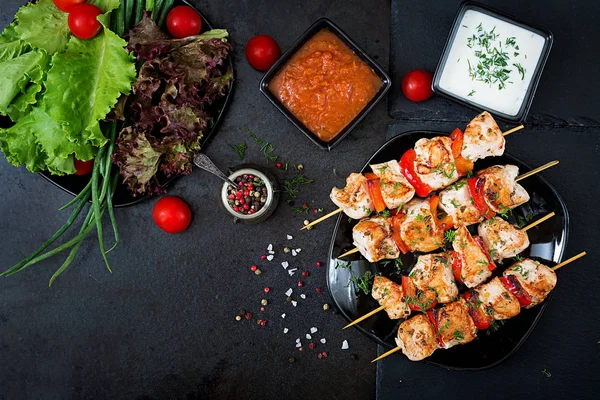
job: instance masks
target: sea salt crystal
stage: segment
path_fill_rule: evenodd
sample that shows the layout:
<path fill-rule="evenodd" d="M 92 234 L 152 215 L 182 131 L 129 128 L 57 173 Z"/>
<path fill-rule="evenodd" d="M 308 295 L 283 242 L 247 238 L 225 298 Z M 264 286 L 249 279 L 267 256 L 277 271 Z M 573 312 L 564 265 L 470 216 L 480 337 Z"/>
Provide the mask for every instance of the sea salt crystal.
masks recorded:
<path fill-rule="evenodd" d="M 297 248 L 296 250 L 295 248 L 296 253 L 300 253 L 301 252 L 301 248 Z"/>
<path fill-rule="evenodd" d="M 285 318 L 286 316 L 286 315 L 284 312 L 281 316 L 281 318 Z"/>
<path fill-rule="evenodd" d="M 293 292 L 292 288 L 289 288 L 285 293 L 285 295 L 289 297 Z"/>
<path fill-rule="evenodd" d="M 273 245 L 271 244 L 269 244 L 267 248 L 268 251 L 272 251 L 273 249 Z"/>
<path fill-rule="evenodd" d="M 324 344 L 326 343 L 326 339 L 324 338 L 323 338 L 319 340 L 321 341 L 320 342 Z"/>
<path fill-rule="evenodd" d="M 310 329 L 310 333 L 313 334 L 317 332 L 319 330 L 315 327 L 313 327 Z"/>
<path fill-rule="evenodd" d="M 294 308 L 295 307 L 297 306 L 297 302 L 295 301 L 291 301 L 291 302 Z"/>
<path fill-rule="evenodd" d="M 312 336 L 310 334 L 306 334 L 306 339 L 310 340 L 311 338 L 312 340 Z"/>
<path fill-rule="evenodd" d="M 292 250 L 292 256 L 294 256 L 294 258 L 297 254 L 296 250 Z"/>
<path fill-rule="evenodd" d="M 293 268 L 288 270 L 288 274 L 291 276 L 293 276 L 298 269 L 297 268 Z"/>
<path fill-rule="evenodd" d="M 300 343 L 296 343 L 296 348 L 302 347 L 302 344 Z"/>
<path fill-rule="evenodd" d="M 276 253 L 272 250 L 269 250 L 268 253 L 270 254 L 274 254 Z"/>
<path fill-rule="evenodd" d="M 289 265 L 290 264 L 286 261 L 285 261 L 281 263 L 282 267 L 285 269 L 287 269 Z"/>
<path fill-rule="evenodd" d="M 301 341 L 300 337 L 299 339 L 298 337 L 296 340 L 296 343 L 300 343 Z"/>
<path fill-rule="evenodd" d="M 283 331 L 284 334 L 287 334 L 289 330 L 288 328 L 284 328 Z"/>
<path fill-rule="evenodd" d="M 342 344 L 342 345 L 341 349 L 344 350 L 348 349 L 349 348 L 348 341 L 346 340 L 344 340 Z"/>
<path fill-rule="evenodd" d="M 268 261 L 272 261 L 274 257 L 272 254 L 270 255 L 268 255 L 267 258 Z"/>
<path fill-rule="evenodd" d="M 287 240 L 291 240 L 294 238 L 290 235 L 287 235 Z"/>
<path fill-rule="evenodd" d="M 302 299 L 306 299 L 306 295 L 304 294 L 300 294 L 300 296 Z"/>

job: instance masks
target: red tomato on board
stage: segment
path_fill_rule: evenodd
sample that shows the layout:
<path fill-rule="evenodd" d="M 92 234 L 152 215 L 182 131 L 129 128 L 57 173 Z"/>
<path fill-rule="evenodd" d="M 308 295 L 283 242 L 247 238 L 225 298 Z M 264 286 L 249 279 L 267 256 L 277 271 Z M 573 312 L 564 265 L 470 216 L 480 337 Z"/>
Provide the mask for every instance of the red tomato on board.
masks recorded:
<path fill-rule="evenodd" d="M 170 34 L 176 38 L 183 38 L 196 35 L 200 33 L 202 26 L 202 21 L 200 16 L 192 7 L 184 5 L 173 7 L 168 14 L 166 20 L 166 24 Z"/>
<path fill-rule="evenodd" d="M 402 81 L 402 90 L 405 97 L 414 102 L 420 102 L 428 99 L 434 94 L 431 88 L 433 76 L 428 71 L 420 70 L 414 70 L 405 75 Z"/>
<path fill-rule="evenodd" d="M 71 11 L 71 9 L 80 4 L 84 4 L 86 0 L 53 0 L 54 5 L 60 10 L 67 13 Z"/>
<path fill-rule="evenodd" d="M 165 196 L 157 201 L 152 212 L 152 217 L 157 226 L 164 231 L 171 234 L 183 232 L 190 224 L 192 216 L 189 206 L 180 198 L 173 196 Z"/>
<path fill-rule="evenodd" d="M 82 176 L 87 175 L 92 172 L 94 163 L 94 159 L 89 160 L 87 161 L 83 161 L 79 160 L 76 158 L 74 158 L 74 165 L 77 171 L 73 174 L 75 175 Z"/>
<path fill-rule="evenodd" d="M 257 35 L 249 40 L 246 45 L 245 52 L 246 57 L 250 65 L 254 68 L 260 71 L 267 71 L 279 58 L 281 54 L 280 48 L 275 40 L 269 36 L 265 35 Z"/>
<path fill-rule="evenodd" d="M 84 40 L 91 39 L 99 33 L 102 27 L 96 16 L 102 15 L 102 10 L 96 6 L 91 4 L 81 4 L 74 7 L 70 12 L 68 18 L 68 25 L 74 36 Z"/>

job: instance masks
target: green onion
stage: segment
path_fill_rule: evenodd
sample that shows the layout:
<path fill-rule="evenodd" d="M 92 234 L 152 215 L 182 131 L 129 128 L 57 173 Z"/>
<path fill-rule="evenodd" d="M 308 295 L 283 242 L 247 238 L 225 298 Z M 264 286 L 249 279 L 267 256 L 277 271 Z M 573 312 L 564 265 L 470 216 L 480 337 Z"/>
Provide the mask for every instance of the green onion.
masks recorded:
<path fill-rule="evenodd" d="M 74 204 L 82 198 L 83 197 L 87 195 L 89 199 L 89 194 L 91 187 L 91 179 L 82 190 L 70 201 L 57 210 L 61 211 L 69 207 Z"/>
<path fill-rule="evenodd" d="M 159 28 L 162 28 L 166 19 L 167 15 L 173 6 L 174 4 L 174 0 L 165 0 L 164 4 L 161 10 L 159 20 L 158 18 L 157 24 Z"/>
<path fill-rule="evenodd" d="M 92 174 L 92 207 L 94 211 L 94 216 L 97 230 L 98 238 L 98 242 L 101 254 L 109 271 L 112 272 L 112 271 L 108 262 L 104 246 L 102 231 L 102 225 L 100 209 L 101 208 L 100 201 L 100 196 L 98 192 L 100 169 L 99 162 L 95 162 Z M 105 155 L 106 147 L 102 147 L 99 151 L 96 157 L 98 161 Z"/>
<path fill-rule="evenodd" d="M 134 19 L 132 23 L 133 26 L 137 25 L 140 21 L 142 18 L 144 9 L 146 5 L 146 1 L 144 0 L 136 0 L 135 3 L 135 10 Z"/>
<path fill-rule="evenodd" d="M 124 26 L 124 34 L 129 32 L 133 19 L 134 13 L 134 2 L 137 0 L 120 0 L 125 3 Z"/>
<path fill-rule="evenodd" d="M 160 16 L 160 15 L 164 1 L 165 0 L 155 0 L 153 9 L 152 14 L 152 19 L 157 23 Z"/>

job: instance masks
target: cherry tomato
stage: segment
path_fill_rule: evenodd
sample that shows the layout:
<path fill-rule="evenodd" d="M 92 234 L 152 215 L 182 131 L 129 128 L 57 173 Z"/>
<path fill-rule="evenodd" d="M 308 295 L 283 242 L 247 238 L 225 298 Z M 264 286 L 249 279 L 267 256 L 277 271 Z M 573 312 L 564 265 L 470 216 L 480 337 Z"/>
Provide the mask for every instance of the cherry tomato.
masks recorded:
<path fill-rule="evenodd" d="M 405 97 L 414 102 L 420 102 L 429 99 L 433 94 L 431 87 L 432 83 L 432 76 L 429 72 L 422 70 L 413 70 L 405 75 L 402 81 L 402 90 Z"/>
<path fill-rule="evenodd" d="M 183 38 L 196 35 L 200 33 L 202 26 L 202 21 L 200 16 L 192 7 L 185 5 L 181 5 L 173 8 L 171 10 L 168 14 L 166 20 L 166 24 L 170 34 L 176 38 Z"/>
<path fill-rule="evenodd" d="M 75 175 L 82 176 L 87 175 L 92 172 L 93 167 L 94 163 L 94 159 L 89 160 L 87 161 L 83 161 L 79 160 L 76 158 L 74 158 L 74 163 L 76 170 L 77 171 L 73 174 Z"/>
<path fill-rule="evenodd" d="M 68 18 L 68 25 L 72 33 L 77 37 L 84 40 L 91 39 L 99 33 L 102 27 L 96 16 L 102 15 L 102 10 L 96 6 L 91 4 L 81 4 L 74 7 L 70 12 Z"/>
<path fill-rule="evenodd" d="M 54 5 L 60 10 L 67 13 L 71 11 L 71 9 L 80 4 L 84 4 L 86 0 L 53 0 Z"/>
<path fill-rule="evenodd" d="M 245 52 L 247 60 L 252 67 L 260 71 L 266 71 L 279 59 L 281 52 L 278 44 L 274 39 L 266 35 L 257 35 L 249 40 L 246 45 Z"/>
<path fill-rule="evenodd" d="M 165 196 L 156 202 L 152 212 L 152 217 L 157 226 L 164 231 L 171 234 L 183 232 L 190 224 L 192 216 L 189 206 L 180 198 L 173 196 Z"/>

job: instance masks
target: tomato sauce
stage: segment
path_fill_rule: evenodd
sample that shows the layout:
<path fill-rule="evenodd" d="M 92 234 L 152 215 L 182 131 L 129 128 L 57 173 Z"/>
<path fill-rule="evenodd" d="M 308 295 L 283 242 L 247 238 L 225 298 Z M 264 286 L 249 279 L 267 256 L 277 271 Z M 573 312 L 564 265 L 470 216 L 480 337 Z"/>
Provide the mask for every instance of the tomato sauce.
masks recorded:
<path fill-rule="evenodd" d="M 382 82 L 372 69 L 363 62 L 345 43 L 329 30 L 323 29 L 310 38 L 291 58 L 269 84 L 270 91 L 311 131 L 323 141 L 330 142 L 358 115 L 381 88 Z"/>

